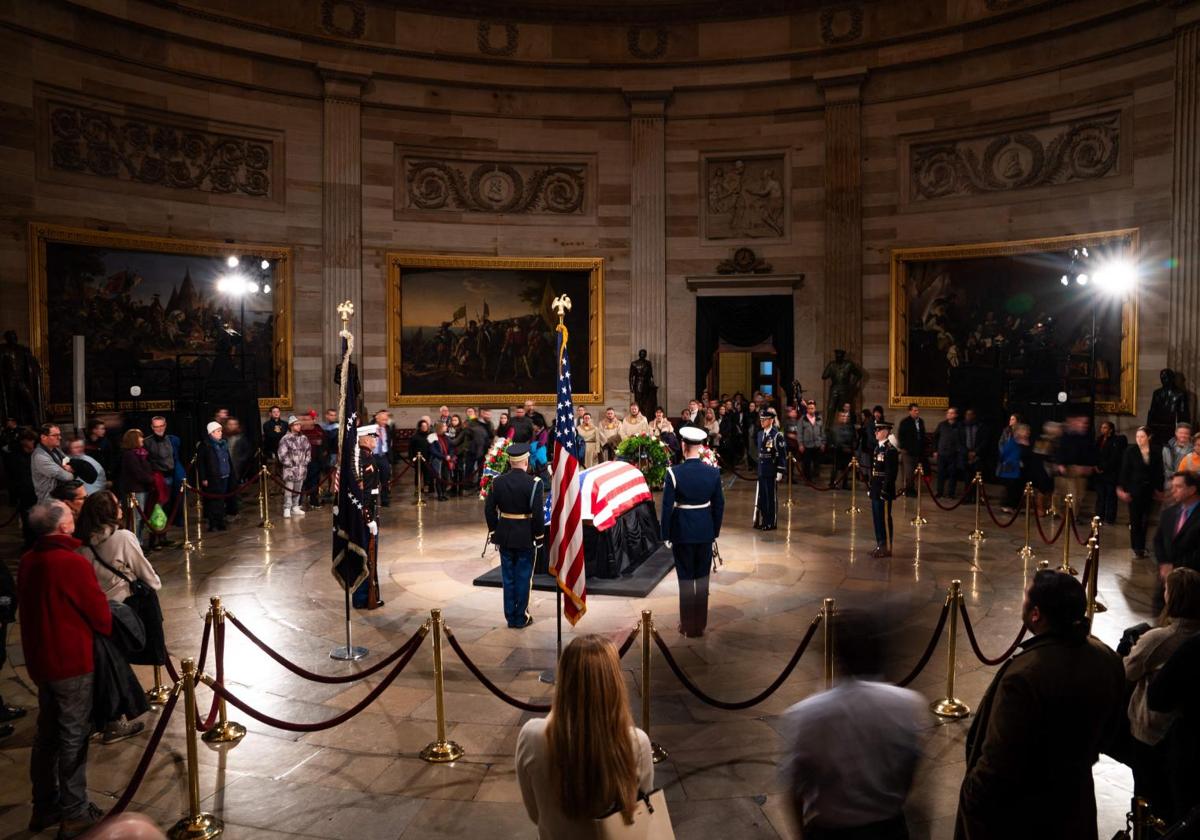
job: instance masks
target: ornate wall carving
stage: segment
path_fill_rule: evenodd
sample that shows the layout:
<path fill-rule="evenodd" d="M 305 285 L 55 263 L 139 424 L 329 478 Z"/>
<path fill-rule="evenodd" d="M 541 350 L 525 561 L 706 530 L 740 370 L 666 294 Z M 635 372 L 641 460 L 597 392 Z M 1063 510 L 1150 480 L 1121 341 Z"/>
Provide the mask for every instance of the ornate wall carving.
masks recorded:
<path fill-rule="evenodd" d="M 358 39 L 362 37 L 365 31 L 366 11 L 364 3 L 360 0 L 321 0 L 321 27 L 324 33 L 352 39 Z"/>
<path fill-rule="evenodd" d="M 909 170 L 909 201 L 916 202 L 955 197 L 964 197 L 1107 178 L 1120 172 L 1122 114 L 1120 109 L 1068 121 L 1061 121 L 1035 127 L 956 139 L 911 143 L 908 150 Z"/>
<path fill-rule="evenodd" d="M 852 42 L 862 37 L 864 13 L 862 7 L 858 6 L 827 7 L 821 10 L 819 20 L 821 41 L 826 44 L 834 45 Z"/>
<path fill-rule="evenodd" d="M 485 55 L 501 57 L 508 57 L 514 55 L 518 45 L 519 31 L 517 25 L 512 23 L 495 24 L 495 26 L 504 28 L 505 38 L 503 43 L 497 46 L 492 43 L 491 34 L 494 24 L 486 21 L 479 21 L 477 35 L 477 45 L 480 52 Z"/>
<path fill-rule="evenodd" d="M 564 219 L 589 217 L 592 212 L 594 164 L 590 157 L 546 154 L 501 153 L 490 155 L 468 152 L 446 154 L 445 150 L 397 147 L 396 215 L 437 213 L 500 214 L 522 217 L 539 217 L 542 222 L 552 223 Z"/>
<path fill-rule="evenodd" d="M 139 187 L 160 188 L 182 193 L 201 193 L 216 197 L 276 201 L 282 200 L 281 134 L 208 121 L 80 97 L 66 92 L 47 91 L 39 96 L 39 175 L 48 181 L 80 177 L 110 179 Z"/>
<path fill-rule="evenodd" d="M 790 167 L 786 150 L 772 151 L 749 151 L 742 154 L 719 153 L 702 155 L 700 188 L 703 199 L 701 218 L 701 237 L 704 241 L 786 239 L 789 232 Z"/>
<path fill-rule="evenodd" d="M 666 52 L 669 39 L 668 30 L 664 27 L 655 27 L 631 26 L 627 31 L 627 43 L 629 52 L 633 57 L 646 60 L 661 58 Z M 653 34 L 653 42 L 648 36 Z"/>

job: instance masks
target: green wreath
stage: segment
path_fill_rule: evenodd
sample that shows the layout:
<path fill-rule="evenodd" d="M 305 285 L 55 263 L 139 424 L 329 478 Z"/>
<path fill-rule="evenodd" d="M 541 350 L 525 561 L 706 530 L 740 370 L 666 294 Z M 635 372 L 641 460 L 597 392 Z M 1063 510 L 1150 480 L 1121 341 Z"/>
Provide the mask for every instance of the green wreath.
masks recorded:
<path fill-rule="evenodd" d="M 640 434 L 622 440 L 617 447 L 617 457 L 638 467 L 651 489 L 660 489 L 664 484 L 666 471 L 670 464 L 671 459 L 669 450 L 662 441 L 645 434 Z"/>

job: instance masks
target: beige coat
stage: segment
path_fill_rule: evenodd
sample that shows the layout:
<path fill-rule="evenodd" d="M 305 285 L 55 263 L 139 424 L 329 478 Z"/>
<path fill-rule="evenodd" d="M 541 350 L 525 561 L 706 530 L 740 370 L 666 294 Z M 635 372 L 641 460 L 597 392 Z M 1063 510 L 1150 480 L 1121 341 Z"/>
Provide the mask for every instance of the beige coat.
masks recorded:
<path fill-rule="evenodd" d="M 113 529 L 109 527 L 93 536 L 90 545 L 85 545 L 79 550 L 91 563 L 100 587 L 108 600 L 122 602 L 130 596 L 129 583 L 97 561 L 96 554 L 126 577 L 139 579 L 155 590 L 161 589 L 161 580 L 144 554 L 134 532 L 123 529 Z"/>
<path fill-rule="evenodd" d="M 1179 646 L 1186 640 L 1200 631 L 1200 620 L 1190 619 L 1174 619 L 1171 625 L 1146 631 L 1138 640 L 1124 661 L 1126 680 L 1134 685 L 1128 708 L 1131 734 L 1141 742 L 1150 745 L 1157 745 L 1163 738 L 1178 714 L 1155 712 L 1150 710 L 1147 703 L 1147 693 L 1150 682 Z"/>
<path fill-rule="evenodd" d="M 647 435 L 650 433 L 650 427 L 645 415 L 639 414 L 635 419 L 627 415 L 621 422 L 619 428 L 620 438 L 623 440 L 640 434 Z"/>
<path fill-rule="evenodd" d="M 594 425 L 586 426 L 581 425 L 577 427 L 577 435 L 585 443 L 584 460 L 584 469 L 589 468 L 596 465 L 599 461 L 601 441 L 599 428 Z"/>

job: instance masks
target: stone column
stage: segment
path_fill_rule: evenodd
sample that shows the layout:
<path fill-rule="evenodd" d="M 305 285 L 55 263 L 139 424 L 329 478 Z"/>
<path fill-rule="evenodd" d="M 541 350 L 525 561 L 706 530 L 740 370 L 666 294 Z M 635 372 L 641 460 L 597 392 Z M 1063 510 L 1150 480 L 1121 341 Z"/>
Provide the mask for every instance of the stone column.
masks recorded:
<path fill-rule="evenodd" d="M 671 93 L 662 91 L 625 91 L 631 109 L 631 257 L 630 261 L 631 283 L 630 356 L 634 359 L 640 349 L 646 349 L 653 367 L 660 405 L 666 401 L 667 366 L 666 321 L 666 253 L 665 112 Z M 614 386 L 614 390 L 622 391 L 628 388 L 622 377 Z"/>
<path fill-rule="evenodd" d="M 832 358 L 834 349 L 845 349 L 852 360 L 862 365 L 862 263 L 861 86 L 866 74 L 865 69 L 855 69 L 815 75 L 814 80 L 824 94 L 825 108 L 824 220 L 825 224 L 824 259 L 823 341 L 819 343 L 825 360 Z"/>
<path fill-rule="evenodd" d="M 355 314 L 352 325 L 358 351 L 363 347 L 362 274 L 362 199 L 361 97 L 370 75 L 368 70 L 321 63 L 317 68 L 323 82 L 322 208 L 322 297 L 321 318 L 323 341 L 322 390 L 325 406 L 337 405 L 337 388 L 334 383 L 334 373 L 340 361 L 339 323 L 335 307 L 345 299 L 354 302 Z"/>
<path fill-rule="evenodd" d="M 1200 390 L 1200 249 L 1200 109 L 1200 23 L 1193 22 L 1177 30 L 1175 38 L 1176 51 L 1174 121 L 1173 223 L 1168 334 L 1168 366 L 1184 375 L 1186 389 L 1192 394 Z"/>

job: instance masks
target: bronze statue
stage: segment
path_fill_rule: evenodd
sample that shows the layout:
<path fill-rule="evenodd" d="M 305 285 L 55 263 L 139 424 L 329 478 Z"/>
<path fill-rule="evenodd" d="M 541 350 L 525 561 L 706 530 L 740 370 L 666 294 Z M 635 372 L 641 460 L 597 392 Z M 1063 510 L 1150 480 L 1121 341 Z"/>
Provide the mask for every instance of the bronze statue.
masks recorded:
<path fill-rule="evenodd" d="M 1176 372 L 1169 368 L 1165 368 L 1160 371 L 1161 387 L 1153 392 L 1147 418 L 1146 424 L 1156 442 L 1165 441 L 1174 435 L 1177 424 L 1190 421 L 1189 397 L 1186 391 L 1178 387 Z"/>
<path fill-rule="evenodd" d="M 653 371 L 651 362 L 647 358 L 647 352 L 644 348 L 638 351 L 638 358 L 631 363 L 629 371 L 629 389 L 631 393 L 631 400 L 639 406 L 641 413 L 652 418 L 656 409 L 657 387 L 653 378 Z"/>
<path fill-rule="evenodd" d="M 4 403 L 0 406 L 5 417 L 15 418 L 21 425 L 39 426 L 42 420 L 41 381 L 41 367 L 29 348 L 18 343 L 16 332 L 10 330 L 4 333 L 4 344 L 0 346 L 0 395 Z"/>
<path fill-rule="evenodd" d="M 857 364 L 846 358 L 846 351 L 842 349 L 835 349 L 835 358 L 828 362 L 822 374 L 822 380 L 830 380 L 830 392 L 829 401 L 826 407 L 826 416 L 833 417 L 844 403 L 850 403 L 853 412 L 853 404 L 863 372 Z"/>

